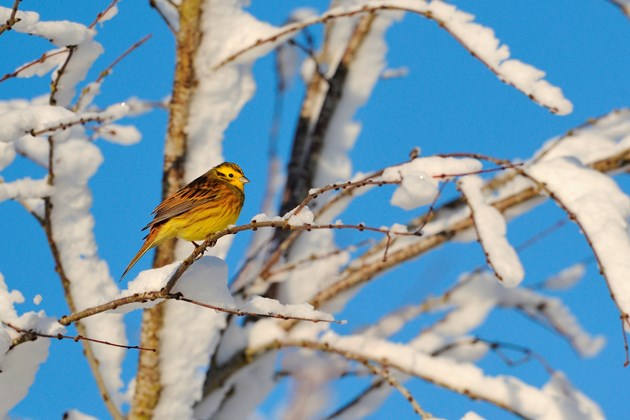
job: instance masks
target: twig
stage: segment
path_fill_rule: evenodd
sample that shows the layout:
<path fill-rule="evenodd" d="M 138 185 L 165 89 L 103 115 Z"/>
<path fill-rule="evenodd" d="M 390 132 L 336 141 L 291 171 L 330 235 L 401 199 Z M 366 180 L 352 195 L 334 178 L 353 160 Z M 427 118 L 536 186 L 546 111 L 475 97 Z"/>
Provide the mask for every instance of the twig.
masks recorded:
<path fill-rule="evenodd" d="M 0 78 L 0 83 L 10 78 L 16 77 L 23 71 L 37 64 L 45 62 L 49 58 L 57 55 L 64 54 L 68 53 L 68 48 L 62 48 L 62 49 L 52 52 L 45 53 L 38 59 L 28 63 L 15 70 L 14 72 L 6 74 Z"/>
<path fill-rule="evenodd" d="M 106 77 L 110 74 L 112 70 L 115 66 L 132 52 L 139 47 L 149 39 L 153 35 L 149 34 L 138 41 L 132 45 L 125 51 L 119 56 L 108 66 L 102 71 L 100 73 L 98 77 L 94 83 L 99 84 Z M 75 111 L 80 108 L 80 104 L 85 95 L 89 92 L 91 88 L 91 84 L 88 84 L 81 92 L 79 97 L 76 102 L 74 109 Z M 113 0 L 112 4 L 116 3 L 116 2 L 120 0 Z"/>
<path fill-rule="evenodd" d="M 88 27 L 91 29 L 95 27 L 97 23 L 101 22 L 100 21 L 106 13 L 110 11 L 113 7 L 115 7 L 119 0 L 112 0 L 110 4 L 102 11 L 98 13 L 95 19 Z"/>
<path fill-rule="evenodd" d="M 321 291 L 310 301 L 316 308 L 341 293 L 366 282 L 390 268 L 403 262 L 417 257 L 445 243 L 457 234 L 472 227 L 472 219 L 468 217 L 454 222 L 449 226 L 433 235 L 427 236 L 402 248 L 390 253 L 386 262 L 378 261 L 370 261 L 359 267 L 353 266 L 352 271 L 346 270 L 337 281 L 327 288 Z M 528 187 L 491 204 L 501 212 L 504 212 L 539 196 L 540 191 L 539 187 Z M 607 172 L 619 169 L 626 166 L 630 160 L 630 148 L 593 163 L 591 167 L 596 170 L 603 172 Z M 452 206 L 448 202 L 434 213 L 438 214 L 443 210 L 451 210 Z M 374 248 L 382 245 L 378 244 Z"/>
<path fill-rule="evenodd" d="M 52 216 L 53 207 L 51 197 L 44 197 L 44 222 L 43 226 L 55 265 L 55 270 L 58 274 L 61 282 L 67 304 L 72 312 L 76 312 L 76 306 L 70 288 L 70 280 L 66 273 L 61 253 L 54 238 Z M 110 393 L 106 386 L 99 367 L 99 362 L 95 355 L 91 345 L 88 341 L 82 341 L 84 353 L 104 402 L 112 417 L 116 420 L 122 420 L 123 416 L 114 402 Z M 55 176 L 54 167 L 54 148 L 55 144 L 52 134 L 48 138 L 48 181 L 49 185 L 54 185 Z M 84 337 L 88 336 L 86 326 L 80 322 L 75 325 L 79 334 Z"/>
<path fill-rule="evenodd" d="M 87 341 L 127 349 L 135 349 L 143 351 L 157 351 L 154 349 L 135 346 L 124 345 L 101 340 L 95 339 L 79 335 L 74 336 L 59 334 L 52 335 L 39 332 L 32 329 L 26 330 L 6 322 L 1 322 L 5 325 L 11 328 L 22 335 L 14 339 L 9 349 L 10 350 L 14 348 L 21 343 L 29 341 L 34 341 L 39 337 L 56 339 L 60 340 L 64 339 L 68 339 L 75 342 L 82 341 Z"/>
<path fill-rule="evenodd" d="M 0 25 L 0 35 L 7 31 L 11 30 L 14 25 L 22 19 L 16 18 L 16 17 L 19 6 L 21 0 L 14 0 L 14 3 L 12 7 L 12 11 L 10 16 L 9 18 L 4 24 Z"/>
<path fill-rule="evenodd" d="M 51 84 L 51 91 L 49 99 L 49 105 L 56 105 L 57 101 L 55 97 L 56 93 L 57 93 L 59 84 L 72 57 L 77 48 L 77 45 L 67 46 L 68 54 L 65 61 L 59 68 L 56 76 Z"/>
<path fill-rule="evenodd" d="M 434 419 L 436 417 L 422 409 L 418 402 L 407 388 L 400 383 L 389 371 L 386 366 L 376 366 L 368 361 L 366 360 L 359 360 L 359 362 L 367 368 L 372 374 L 380 376 L 384 381 L 397 390 L 410 404 L 414 412 L 423 419 Z"/>
<path fill-rule="evenodd" d="M 248 349 L 246 357 L 241 363 L 249 363 L 262 355 L 275 350 L 294 347 L 315 350 L 326 353 L 335 354 L 339 355 L 349 360 L 353 360 L 365 364 L 364 362 L 373 363 L 383 367 L 390 367 L 412 376 L 417 377 L 441 387 L 468 397 L 473 399 L 485 401 L 525 419 L 525 415 L 513 407 L 497 399 L 488 394 L 475 392 L 469 389 L 464 389 L 452 386 L 448 381 L 438 382 L 434 378 L 423 375 L 411 370 L 403 364 L 399 364 L 396 360 L 391 360 L 384 357 L 380 358 L 372 357 L 352 351 L 339 348 L 328 342 L 320 342 L 308 340 L 290 339 L 286 340 L 276 340 L 268 344 L 253 348 Z M 431 416 L 420 408 L 420 412 L 429 417 Z M 204 389 L 204 394 L 207 394 L 208 389 Z M 223 378 L 216 378 L 220 381 Z"/>
<path fill-rule="evenodd" d="M 553 375 L 556 371 L 544 357 L 530 348 L 518 344 L 498 341 L 494 340 L 488 340 L 478 337 L 466 337 L 443 346 L 431 352 L 431 356 L 437 357 L 444 353 L 461 346 L 474 345 L 478 343 L 484 343 L 504 362 L 510 367 L 514 367 L 528 362 L 533 359 L 539 362 L 549 375 Z M 515 360 L 500 350 L 503 349 L 507 349 L 519 352 L 523 355 L 521 359 Z"/>
<path fill-rule="evenodd" d="M 214 66 L 214 71 L 236 60 L 244 54 L 265 44 L 276 42 L 279 38 L 288 37 L 310 26 L 321 23 L 326 23 L 331 20 L 345 17 L 349 17 L 361 14 L 375 14 L 380 11 L 399 11 L 413 13 L 434 21 L 443 29 L 447 32 L 475 58 L 495 74 L 500 81 L 524 93 L 524 92 L 508 79 L 501 76 L 498 69 L 495 64 L 478 55 L 466 44 L 465 40 L 456 35 L 449 27 L 447 22 L 440 19 L 435 16 L 429 11 L 420 10 L 409 7 L 381 4 L 375 5 L 365 5 L 339 11 L 330 11 L 318 17 L 286 26 L 282 28 L 277 32 L 269 37 L 260 39 L 236 52 L 227 57 Z M 536 103 L 546 108 L 553 113 L 559 112 L 558 108 L 548 106 L 544 103 L 532 93 L 528 93 L 527 96 Z"/>
<path fill-rule="evenodd" d="M 149 3 L 150 7 L 154 8 L 166 24 L 173 34 L 177 34 L 177 32 L 175 28 L 164 13 L 157 4 L 156 0 L 149 0 Z M 174 8 L 178 11 L 178 8 L 174 3 L 169 1 L 168 3 Z"/>
<path fill-rule="evenodd" d="M 158 300 L 177 300 L 182 301 L 217 311 L 237 316 L 275 318 L 285 320 L 305 321 L 317 323 L 320 322 L 328 322 L 338 324 L 345 324 L 344 320 L 330 320 L 318 318 L 312 318 L 286 315 L 273 312 L 264 313 L 252 312 L 230 307 L 209 304 L 185 297 L 182 293 L 173 293 L 167 292 L 164 287 L 163 289 L 138 293 L 121 298 L 68 315 L 62 317 L 57 321 L 62 325 L 67 326 L 81 320 L 107 311 L 114 310 L 133 303 L 141 303 L 152 302 Z"/>

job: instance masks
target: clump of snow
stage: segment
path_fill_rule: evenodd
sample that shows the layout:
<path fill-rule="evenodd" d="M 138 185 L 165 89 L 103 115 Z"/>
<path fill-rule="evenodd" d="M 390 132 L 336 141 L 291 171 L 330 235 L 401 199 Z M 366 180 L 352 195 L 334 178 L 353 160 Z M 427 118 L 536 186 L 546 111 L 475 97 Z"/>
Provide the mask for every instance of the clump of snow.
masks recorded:
<path fill-rule="evenodd" d="M 630 313 L 630 284 L 627 280 L 630 276 L 630 261 L 627 257 L 630 253 L 630 240 L 628 222 L 630 218 L 630 199 L 609 176 L 583 166 L 574 160 L 559 158 L 538 163 L 528 169 L 528 173 L 536 180 L 543 183 L 567 209 L 576 220 L 587 237 L 600 264 L 614 300 L 624 315 Z"/>
<path fill-rule="evenodd" d="M 46 59 L 40 62 L 30 62 L 16 69 L 17 77 L 24 78 L 28 78 L 34 76 L 44 76 L 60 65 L 67 59 L 68 53 L 67 49 L 63 48 L 48 51 Z"/>
<path fill-rule="evenodd" d="M 489 67 L 503 81 L 513 86 L 527 95 L 536 102 L 547 108 L 552 112 L 562 115 L 571 113 L 573 106 L 563 95 L 561 90 L 544 80 L 545 73 L 529 65 L 510 58 L 510 49 L 496 38 L 493 30 L 474 22 L 474 16 L 459 10 L 454 6 L 440 1 L 434 1 L 423 4 L 427 6 L 419 8 L 428 13 L 437 21 L 463 45 Z"/>
<path fill-rule="evenodd" d="M 391 204 L 409 210 L 432 203 L 438 193 L 439 179 L 447 179 L 455 176 L 462 175 L 480 170 L 482 166 L 478 160 L 469 158 L 435 157 L 427 157 L 425 158 L 418 158 L 403 164 L 386 168 L 379 180 L 387 182 L 400 182 L 391 199 Z"/>
<path fill-rule="evenodd" d="M 160 357 L 162 390 L 159 403 L 154 414 L 157 418 L 192 418 L 194 404 L 200 399 L 205 375 L 200 373 L 205 371 L 220 337 L 220 333 L 226 326 L 226 314 L 185 302 L 165 301 L 164 325 L 160 332 L 161 350 Z M 233 306 L 233 300 L 227 288 L 227 264 L 219 258 L 206 256 L 196 262 L 189 268 L 172 291 L 182 293 L 185 297 L 220 306 Z"/>
<path fill-rule="evenodd" d="M 289 225 L 300 226 L 314 223 L 314 215 L 312 211 L 306 206 L 300 210 L 296 215 L 295 213 L 295 209 L 286 214 L 291 216 L 288 217 L 288 221 Z"/>
<path fill-rule="evenodd" d="M 48 184 L 47 179 L 35 180 L 28 178 L 23 179 L 7 183 L 0 183 L 0 202 L 11 199 L 15 199 L 19 200 L 33 198 L 40 198 L 49 196 L 53 193 L 54 189 L 51 185 Z"/>
<path fill-rule="evenodd" d="M 0 171 L 7 167 L 14 161 L 16 154 L 15 145 L 11 143 L 0 142 Z"/>
<path fill-rule="evenodd" d="M 11 327 L 0 324 L 0 417 L 5 418 L 10 410 L 27 395 L 28 391 L 34 380 L 40 365 L 47 359 L 50 339 L 43 338 L 23 343 L 10 350 L 13 339 L 21 335 Z M 24 302 L 24 296 L 17 290 L 9 291 L 4 281 L 4 277 L 0 273 L 0 321 L 8 323 L 24 330 L 34 330 L 46 334 L 52 335 L 64 332 L 64 328 L 53 318 L 47 317 L 43 311 L 35 312 L 26 312 L 19 316 L 14 306 Z"/>
<path fill-rule="evenodd" d="M 254 296 L 241 308 L 243 311 L 252 312 L 263 314 L 276 314 L 291 317 L 313 319 L 317 319 L 325 321 L 333 321 L 334 317 L 330 314 L 321 311 L 315 310 L 313 306 L 307 303 L 297 304 L 292 304 L 282 305 L 279 301 L 259 296 Z"/>
<path fill-rule="evenodd" d="M 578 263 L 566 268 L 543 282 L 542 287 L 549 290 L 565 290 L 572 287 L 583 278 L 586 269 L 584 263 Z"/>
<path fill-rule="evenodd" d="M 99 137 L 116 144 L 127 145 L 131 145 L 140 141 L 142 137 L 138 129 L 134 126 L 130 125 L 109 124 L 99 129 Z"/>
<path fill-rule="evenodd" d="M 459 187 L 466 199 L 471 209 L 473 219 L 478 236 L 487 258 L 488 263 L 494 271 L 498 279 L 507 287 L 515 287 L 523 280 L 524 270 L 516 252 L 506 238 L 507 229 L 506 222 L 502 214 L 495 208 L 487 203 L 482 191 L 484 182 L 482 178 L 475 175 L 460 178 Z"/>

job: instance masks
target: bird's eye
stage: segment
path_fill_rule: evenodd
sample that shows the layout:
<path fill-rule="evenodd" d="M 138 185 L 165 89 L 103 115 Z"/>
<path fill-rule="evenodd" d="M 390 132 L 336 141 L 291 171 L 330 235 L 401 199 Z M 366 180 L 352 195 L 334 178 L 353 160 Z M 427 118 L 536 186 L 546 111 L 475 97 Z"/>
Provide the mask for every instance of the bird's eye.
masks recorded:
<path fill-rule="evenodd" d="M 231 178 L 234 176 L 231 172 L 228 176 Z"/>

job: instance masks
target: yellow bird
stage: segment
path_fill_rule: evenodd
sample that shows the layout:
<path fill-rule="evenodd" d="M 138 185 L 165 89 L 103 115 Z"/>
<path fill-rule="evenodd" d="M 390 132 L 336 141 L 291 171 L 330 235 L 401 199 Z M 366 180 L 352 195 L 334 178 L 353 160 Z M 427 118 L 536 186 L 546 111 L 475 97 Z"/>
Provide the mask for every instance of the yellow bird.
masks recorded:
<path fill-rule="evenodd" d="M 155 218 L 141 230 L 150 229 L 143 245 L 136 255 L 131 261 L 121 277 L 121 280 L 127 273 L 148 250 L 171 238 L 179 238 L 189 241 L 200 241 L 236 222 L 244 203 L 244 184 L 249 182 L 240 167 L 234 163 L 224 162 L 194 180 L 166 199 L 154 209 Z"/>

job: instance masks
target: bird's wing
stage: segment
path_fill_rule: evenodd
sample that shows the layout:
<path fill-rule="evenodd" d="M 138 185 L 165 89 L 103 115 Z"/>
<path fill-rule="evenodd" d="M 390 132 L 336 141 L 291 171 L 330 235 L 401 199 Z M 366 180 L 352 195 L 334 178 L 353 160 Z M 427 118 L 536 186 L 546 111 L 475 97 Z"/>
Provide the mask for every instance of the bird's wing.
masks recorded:
<path fill-rule="evenodd" d="M 155 218 L 146 226 L 142 229 L 144 230 L 188 211 L 206 203 L 213 201 L 218 200 L 221 195 L 225 193 L 222 183 L 217 180 L 206 180 L 195 180 L 166 199 L 154 209 Z"/>

